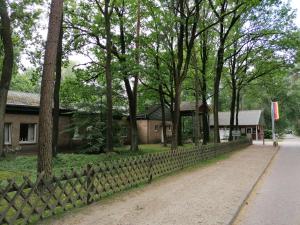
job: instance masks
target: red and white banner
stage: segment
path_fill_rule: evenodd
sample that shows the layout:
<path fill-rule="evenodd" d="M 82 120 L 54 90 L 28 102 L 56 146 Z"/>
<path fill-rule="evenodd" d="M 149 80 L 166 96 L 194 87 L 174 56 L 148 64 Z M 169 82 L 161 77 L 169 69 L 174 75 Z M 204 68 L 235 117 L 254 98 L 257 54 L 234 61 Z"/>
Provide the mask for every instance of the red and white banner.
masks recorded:
<path fill-rule="evenodd" d="M 279 120 L 279 115 L 278 102 L 273 102 L 273 106 L 274 120 L 277 120 L 275 121 Z"/>

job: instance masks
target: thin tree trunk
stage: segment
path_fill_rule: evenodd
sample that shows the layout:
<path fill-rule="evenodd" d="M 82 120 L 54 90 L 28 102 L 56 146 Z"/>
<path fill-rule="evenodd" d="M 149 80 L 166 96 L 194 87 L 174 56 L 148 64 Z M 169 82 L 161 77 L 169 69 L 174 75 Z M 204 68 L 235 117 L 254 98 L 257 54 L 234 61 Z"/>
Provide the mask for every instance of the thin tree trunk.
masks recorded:
<path fill-rule="evenodd" d="M 231 82 L 232 94 L 231 98 L 230 115 L 230 124 L 229 137 L 229 141 L 232 141 L 233 139 L 234 121 L 235 108 L 237 91 L 236 70 L 236 59 L 237 41 L 234 45 L 234 55 L 232 59 L 230 61 L 230 70 Z"/>
<path fill-rule="evenodd" d="M 159 80 L 159 96 L 161 109 L 162 117 L 162 128 L 163 142 L 163 146 L 166 147 L 167 145 L 166 121 L 165 110 L 165 103 L 163 87 L 161 78 L 160 69 L 159 53 L 160 46 L 160 42 L 159 35 L 157 35 L 157 42 L 156 55 L 157 53 L 155 60 L 156 67 L 157 77 Z"/>
<path fill-rule="evenodd" d="M 54 99 L 53 120 L 53 134 L 52 153 L 53 157 L 56 157 L 58 152 L 57 153 L 59 134 L 59 125 L 60 105 L 60 91 L 61 81 L 62 65 L 62 61 L 63 47 L 62 43 L 63 35 L 63 20 L 62 18 L 61 23 L 60 32 L 58 45 L 56 61 L 56 74 L 54 90 Z"/>
<path fill-rule="evenodd" d="M 236 130 L 240 129 L 239 128 L 239 118 L 240 104 L 240 91 L 242 90 L 238 89 L 237 91 L 236 104 Z"/>
<path fill-rule="evenodd" d="M 3 44 L 4 52 L 4 57 L 2 65 L 2 71 L 0 83 L 0 157 L 5 155 L 4 150 L 4 122 L 7 96 L 11 81 L 13 68 L 14 56 L 12 37 L 11 24 L 6 3 L 6 0 L 0 0 L 0 17 L 1 19 L 0 33 Z"/>
<path fill-rule="evenodd" d="M 195 146 L 199 146 L 200 140 L 200 119 L 199 102 L 200 104 L 199 98 L 201 90 L 200 89 L 199 70 L 198 65 L 198 61 L 196 55 L 196 53 L 194 53 L 193 62 L 194 60 L 195 70 L 194 78 L 195 82 L 195 112 L 194 119 L 195 117 L 194 126 L 195 144 Z"/>
<path fill-rule="evenodd" d="M 229 141 L 232 141 L 233 139 L 234 122 L 235 111 L 236 97 L 236 82 L 234 78 L 232 78 L 232 94 L 231 98 L 230 115 L 230 124 L 229 137 Z"/>
<path fill-rule="evenodd" d="M 37 169 L 38 173 L 44 172 L 46 178 L 50 177 L 52 173 L 52 135 L 53 123 L 52 110 L 54 95 L 55 68 L 60 29 L 63 10 L 63 0 L 52 0 L 51 4 L 51 8 L 49 20 L 48 35 L 46 44 L 44 62 L 42 78 L 41 87 L 40 109 L 39 118 L 39 141 L 38 164 Z"/>
<path fill-rule="evenodd" d="M 179 84 L 175 84 L 175 88 L 174 105 L 173 117 L 172 136 L 172 144 L 171 148 L 176 150 L 179 144 L 178 141 L 180 137 L 179 133 L 181 132 L 181 126 L 179 125 L 180 121 L 180 98 L 181 88 Z"/>
<path fill-rule="evenodd" d="M 221 77 L 223 71 L 224 59 L 224 42 L 221 40 L 217 55 L 217 64 L 215 77 L 214 84 L 214 112 L 213 110 L 214 116 L 214 142 L 216 143 L 220 143 L 219 126 L 219 119 L 218 115 L 219 109 L 219 89 Z"/>
<path fill-rule="evenodd" d="M 209 125 L 208 116 L 209 116 L 207 100 L 207 78 L 206 80 L 207 73 L 208 53 L 208 48 L 207 44 L 208 40 L 208 32 L 204 32 L 202 36 L 201 53 L 201 58 L 202 66 L 201 70 L 202 76 L 202 91 L 201 89 L 202 102 L 204 109 L 202 118 L 203 130 L 203 145 L 206 145 L 209 141 Z"/>
<path fill-rule="evenodd" d="M 107 102 L 106 117 L 107 118 L 106 125 L 106 147 L 105 151 L 108 152 L 113 151 L 113 122 L 112 95 L 112 75 L 111 70 L 112 52 L 111 31 L 111 12 L 109 9 L 110 0 L 105 0 L 105 6 L 104 13 L 105 21 L 106 43 L 106 62 L 105 66 L 106 88 L 106 98 Z"/>
<path fill-rule="evenodd" d="M 163 88 L 161 83 L 159 86 L 159 95 L 161 108 L 162 116 L 162 124 L 163 140 L 163 146 L 167 147 L 167 143 L 166 124 L 165 107 L 165 105 L 163 93 Z"/>

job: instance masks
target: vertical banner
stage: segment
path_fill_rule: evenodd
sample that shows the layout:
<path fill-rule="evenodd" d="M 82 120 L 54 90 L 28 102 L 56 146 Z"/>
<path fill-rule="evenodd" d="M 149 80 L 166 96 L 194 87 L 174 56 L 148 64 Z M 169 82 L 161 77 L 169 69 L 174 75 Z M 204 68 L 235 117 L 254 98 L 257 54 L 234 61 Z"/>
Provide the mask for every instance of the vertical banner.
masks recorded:
<path fill-rule="evenodd" d="M 278 102 L 273 102 L 273 106 L 274 120 L 277 120 L 275 121 L 279 120 L 279 115 Z"/>

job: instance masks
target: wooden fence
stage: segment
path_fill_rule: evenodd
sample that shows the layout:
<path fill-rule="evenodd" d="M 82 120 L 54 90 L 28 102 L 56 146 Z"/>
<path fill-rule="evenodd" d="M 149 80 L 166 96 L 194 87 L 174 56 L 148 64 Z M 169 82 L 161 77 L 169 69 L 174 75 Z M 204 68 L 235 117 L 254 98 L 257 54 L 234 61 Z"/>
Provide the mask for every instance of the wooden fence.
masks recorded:
<path fill-rule="evenodd" d="M 203 146 L 198 148 L 180 149 L 173 151 L 143 155 L 104 163 L 97 165 L 89 165 L 85 168 L 79 171 L 74 170 L 70 172 L 65 172 L 58 177 L 54 176 L 50 179 L 45 179 L 43 173 L 38 176 L 34 181 L 27 177 L 23 178 L 22 182 L 18 182 L 9 179 L 7 184 L 4 188 L 0 188 L 0 224 L 30 224 L 61 212 L 97 201 L 106 196 L 148 182 L 155 178 L 196 164 L 200 162 L 217 156 L 218 155 L 244 147 L 250 144 L 250 140 L 244 139 L 237 141 L 207 146 Z"/>

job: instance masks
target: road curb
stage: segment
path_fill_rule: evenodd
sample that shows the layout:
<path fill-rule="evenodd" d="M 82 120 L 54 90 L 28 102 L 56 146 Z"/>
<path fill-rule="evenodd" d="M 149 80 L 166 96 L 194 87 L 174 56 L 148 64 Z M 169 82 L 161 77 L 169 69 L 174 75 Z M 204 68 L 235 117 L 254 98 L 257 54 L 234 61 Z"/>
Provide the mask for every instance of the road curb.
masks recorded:
<path fill-rule="evenodd" d="M 280 148 L 280 146 L 278 146 L 277 148 L 276 146 L 276 151 L 260 175 L 252 186 L 248 193 L 247 194 L 245 198 L 239 206 L 236 212 L 235 212 L 233 217 L 228 224 L 228 225 L 232 225 L 236 220 L 243 207 L 245 206 L 247 201 L 255 188 L 256 187 L 258 183 L 266 172 L 272 163 Z"/>

